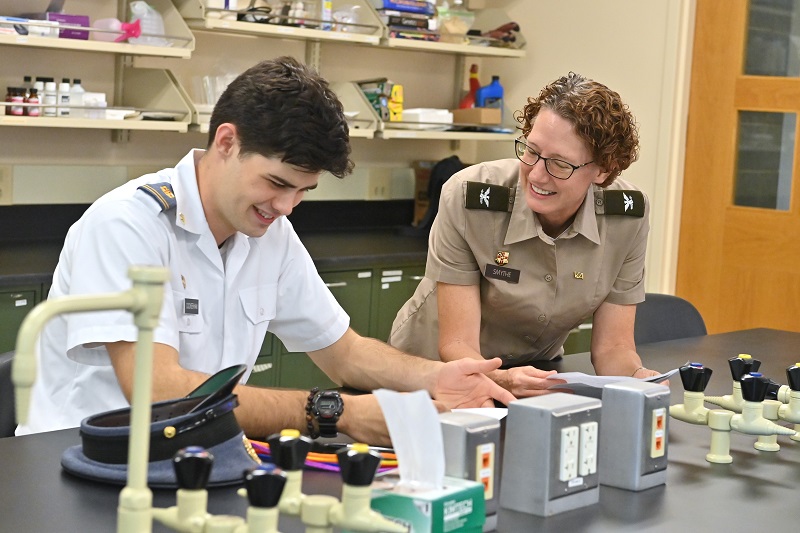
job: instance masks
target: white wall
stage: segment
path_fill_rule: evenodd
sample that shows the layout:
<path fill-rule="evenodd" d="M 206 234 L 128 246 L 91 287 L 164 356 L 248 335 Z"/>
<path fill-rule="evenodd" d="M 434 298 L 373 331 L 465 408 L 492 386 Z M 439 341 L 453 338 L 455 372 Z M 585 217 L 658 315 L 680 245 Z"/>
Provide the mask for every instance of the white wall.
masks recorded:
<path fill-rule="evenodd" d="M 482 82 L 488 82 L 492 74 L 499 74 L 506 91 L 507 110 L 520 109 L 528 96 L 536 94 L 544 84 L 572 70 L 595 79 L 618 91 L 641 123 L 642 157 L 622 176 L 640 186 L 652 200 L 652 228 L 647 265 L 647 289 L 671 293 L 674 283 L 686 99 L 694 0 L 481 0 L 488 8 L 504 10 L 510 20 L 518 21 L 527 42 L 527 56 L 522 59 L 467 58 L 466 63 L 479 62 Z M 203 147 L 207 139 L 202 134 L 132 132 L 129 142 L 113 142 L 110 131 L 4 127 L 0 129 L 0 165 L 124 165 L 133 174 L 172 165 L 192 147 Z M 357 47 L 327 43 L 321 47 L 321 73 L 332 81 L 388 76 L 405 86 L 406 107 L 452 107 L 457 60 L 449 55 Z M 136 64 L 169 67 L 191 94 L 193 75 L 226 70 L 239 71 L 261 59 L 287 53 L 303 60 L 306 48 L 303 42 L 197 33 L 196 51 L 190 60 L 145 58 Z M 112 92 L 114 59 L 112 55 L 5 47 L 0 47 L 0 86 L 16 85 L 25 74 L 82 77 L 87 88 Z M 465 163 L 512 156 L 509 142 L 461 142 L 456 151 L 449 141 L 372 140 L 353 139 L 353 157 L 358 166 L 406 166 L 416 159 L 438 160 L 457 152 Z M 85 0 L 69 0 L 70 12 L 91 14 L 96 18 L 115 15 L 116 3 Z M 46 5 L 46 1 L 0 0 L 0 15 L 20 6 Z"/>
<path fill-rule="evenodd" d="M 567 0 L 551 1 L 499 0 L 490 4 L 504 8 L 513 20 L 520 21 L 527 41 L 527 55 L 523 60 L 495 62 L 487 74 L 499 74 L 505 89 L 507 109 L 520 110 L 529 96 L 535 96 L 543 86 L 571 70 L 605 84 L 620 94 L 640 123 L 641 157 L 622 176 L 643 189 L 652 202 L 651 225 L 647 265 L 647 291 L 673 292 L 676 261 L 684 139 L 688 91 L 688 73 L 692 35 L 694 4 L 693 0 Z M 479 159 L 491 159 L 511 156 L 511 146 L 488 144 L 478 147 Z"/>

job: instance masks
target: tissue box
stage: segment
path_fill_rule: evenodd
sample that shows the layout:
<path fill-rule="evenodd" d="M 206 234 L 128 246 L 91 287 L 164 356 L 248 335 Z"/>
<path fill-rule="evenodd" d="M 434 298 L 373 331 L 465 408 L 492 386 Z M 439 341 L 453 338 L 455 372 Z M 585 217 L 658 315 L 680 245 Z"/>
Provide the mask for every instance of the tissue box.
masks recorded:
<path fill-rule="evenodd" d="M 443 489 L 416 492 L 412 493 L 398 490 L 393 485 L 400 481 L 397 477 L 383 476 L 380 481 L 373 484 L 371 507 L 385 516 L 410 528 L 410 533 L 447 533 L 457 531 L 461 533 L 481 533 L 485 519 L 484 484 L 457 478 L 445 477 Z"/>
<path fill-rule="evenodd" d="M 479 107 L 464 109 L 456 109 L 452 110 L 453 118 L 453 122 L 459 124 L 476 124 L 499 125 L 502 119 L 502 114 L 501 109 L 497 108 Z"/>

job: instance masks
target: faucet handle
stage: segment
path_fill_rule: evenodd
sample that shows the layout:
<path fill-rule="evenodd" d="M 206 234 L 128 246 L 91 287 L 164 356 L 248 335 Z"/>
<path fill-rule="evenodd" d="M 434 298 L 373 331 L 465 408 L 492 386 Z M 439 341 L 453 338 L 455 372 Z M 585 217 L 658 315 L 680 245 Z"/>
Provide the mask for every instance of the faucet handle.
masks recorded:
<path fill-rule="evenodd" d="M 791 366 L 786 369 L 786 373 L 789 387 L 792 391 L 800 391 L 800 363 L 795 363 L 797 364 Z"/>
<path fill-rule="evenodd" d="M 345 484 L 353 486 L 367 486 L 371 484 L 380 465 L 381 459 L 380 454 L 375 451 L 370 449 L 368 445 L 361 443 L 355 443 L 351 447 L 342 449 L 337 452 L 337 456 L 340 467 L 343 480 Z"/>
<path fill-rule="evenodd" d="M 748 354 L 740 354 L 736 357 L 729 359 L 729 364 L 732 377 L 734 381 L 741 381 L 742 377 L 752 372 L 757 372 L 762 361 L 753 358 Z"/>
<path fill-rule="evenodd" d="M 214 456 L 204 448 L 199 446 L 189 446 L 178 451 L 173 458 L 173 463 L 178 485 L 181 489 L 194 490 L 202 489 L 206 487 L 209 479 L 212 466 L 213 466 Z"/>
<path fill-rule="evenodd" d="M 741 378 L 741 384 L 742 396 L 745 401 L 756 402 L 761 402 L 765 399 L 769 383 L 769 379 L 758 372 L 751 372 Z"/>
<path fill-rule="evenodd" d="M 307 456 L 312 446 L 312 441 L 308 438 L 300 435 L 299 431 L 291 429 L 286 429 L 277 434 L 273 434 L 267 438 L 270 448 L 270 453 L 275 464 L 284 470 L 289 471 L 293 471 L 302 470 Z"/>
<path fill-rule="evenodd" d="M 278 506 L 286 481 L 286 474 L 280 469 L 274 465 L 270 464 L 262 464 L 247 471 L 245 475 L 245 485 L 247 492 L 247 497 L 251 506 L 261 508 L 274 508 Z"/>
<path fill-rule="evenodd" d="M 693 392 L 703 392 L 707 385 L 713 372 L 712 369 L 704 367 L 702 363 L 691 362 L 687 365 L 680 367 L 679 371 L 681 380 L 685 390 Z"/>

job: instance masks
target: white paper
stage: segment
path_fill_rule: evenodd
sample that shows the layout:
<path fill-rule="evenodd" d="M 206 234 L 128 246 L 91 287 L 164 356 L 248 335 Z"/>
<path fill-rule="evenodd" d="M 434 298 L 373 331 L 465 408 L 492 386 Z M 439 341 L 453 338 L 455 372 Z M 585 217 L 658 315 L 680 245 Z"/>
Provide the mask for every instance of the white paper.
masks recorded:
<path fill-rule="evenodd" d="M 427 391 L 422 390 L 410 393 L 401 393 L 384 389 L 373 391 L 383 412 L 395 452 L 397 456 L 400 479 L 398 486 L 414 491 L 419 490 L 441 489 L 444 483 L 445 465 L 442 431 L 438 413 Z"/>
<path fill-rule="evenodd" d="M 668 379 L 678 371 L 678 369 L 673 369 L 667 372 L 654 376 L 642 378 L 635 378 L 628 376 L 595 376 L 577 372 L 558 373 L 547 377 L 547 379 L 556 379 L 566 381 L 566 384 L 556 384 L 547 388 L 551 390 L 568 390 L 580 395 L 598 398 L 601 398 L 602 393 L 602 389 L 606 384 L 630 380 L 658 383 Z"/>

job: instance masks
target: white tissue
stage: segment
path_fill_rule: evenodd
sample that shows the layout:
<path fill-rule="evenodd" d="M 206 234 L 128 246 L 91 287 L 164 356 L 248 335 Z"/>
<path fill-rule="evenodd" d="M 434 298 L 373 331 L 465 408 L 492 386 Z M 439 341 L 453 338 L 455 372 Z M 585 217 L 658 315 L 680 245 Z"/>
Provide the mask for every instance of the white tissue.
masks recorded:
<path fill-rule="evenodd" d="M 427 391 L 422 390 L 410 393 L 400 393 L 384 389 L 374 391 L 383 412 L 395 452 L 397 456 L 400 479 L 398 488 L 414 491 L 421 490 L 442 489 L 444 480 L 445 466 L 442 431 L 438 413 Z"/>

